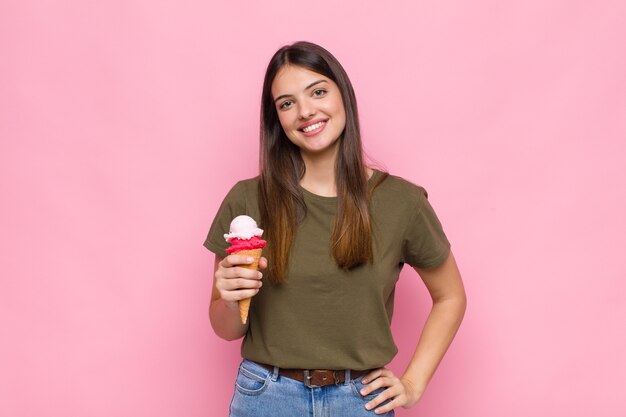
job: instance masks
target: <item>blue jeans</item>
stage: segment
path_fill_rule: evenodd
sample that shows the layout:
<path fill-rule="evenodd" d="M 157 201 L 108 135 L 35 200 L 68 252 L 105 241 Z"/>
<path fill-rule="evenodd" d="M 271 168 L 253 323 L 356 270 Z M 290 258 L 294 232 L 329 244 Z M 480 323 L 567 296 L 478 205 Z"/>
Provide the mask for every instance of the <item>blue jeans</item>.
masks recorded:
<path fill-rule="evenodd" d="M 332 385 L 321 387 L 306 387 L 302 382 L 278 375 L 278 367 L 272 372 L 254 362 L 244 359 L 240 365 L 236 380 L 235 389 L 230 408 L 230 417 L 367 417 L 379 416 L 372 411 L 365 410 L 365 404 L 379 394 L 384 389 L 377 390 L 363 397 L 359 392 L 364 386 L 361 382 L 361 377 L 354 379 L 346 378 L 346 382 L 338 386 Z M 394 417 L 394 410 L 380 416 Z"/>

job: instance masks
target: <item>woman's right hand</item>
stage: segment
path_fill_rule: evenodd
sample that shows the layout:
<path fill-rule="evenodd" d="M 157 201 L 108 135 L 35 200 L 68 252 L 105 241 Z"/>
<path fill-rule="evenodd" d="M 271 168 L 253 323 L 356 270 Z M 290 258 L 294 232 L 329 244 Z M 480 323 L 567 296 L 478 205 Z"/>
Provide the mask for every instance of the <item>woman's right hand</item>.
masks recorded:
<path fill-rule="evenodd" d="M 261 279 L 263 275 L 261 271 L 250 270 L 245 267 L 253 262 L 253 258 L 243 255 L 231 254 L 224 258 L 216 257 L 216 267 L 214 275 L 214 285 L 220 299 L 234 307 L 240 300 L 252 297 L 256 295 L 262 285 Z M 259 269 L 265 269 L 267 266 L 267 259 L 263 257 L 259 261 Z"/>
<path fill-rule="evenodd" d="M 245 324 L 241 324 L 238 302 L 239 300 L 251 297 L 257 294 L 261 285 L 262 272 L 245 268 L 250 263 L 245 256 L 233 254 L 223 258 L 216 254 L 214 268 L 214 276 L 209 313 L 211 324 L 216 334 L 226 340 L 233 340 L 243 337 L 247 330 L 249 322 Z M 265 269 L 268 261 L 262 257 L 259 261 L 259 269 Z"/>

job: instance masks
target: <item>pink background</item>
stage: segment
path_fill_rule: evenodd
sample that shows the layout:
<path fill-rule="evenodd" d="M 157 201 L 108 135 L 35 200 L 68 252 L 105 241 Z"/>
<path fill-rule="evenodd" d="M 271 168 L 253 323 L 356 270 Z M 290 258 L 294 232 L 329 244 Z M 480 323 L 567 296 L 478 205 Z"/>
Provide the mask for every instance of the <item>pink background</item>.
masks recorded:
<path fill-rule="evenodd" d="M 450 238 L 466 283 L 469 301 L 465 322 L 421 403 L 411 410 L 398 410 L 397 416 L 625 416 L 626 286 L 626 174 L 626 4 L 622 1 L 425 1 L 377 2 L 347 1 L 289 2 L 111 1 L 107 2 L 2 0 L 0 14 L 0 416 L 125 417 L 226 416 L 239 357 L 239 342 L 224 342 L 212 334 L 207 315 L 214 257 L 201 244 L 219 204 L 234 181 L 257 174 L 259 96 L 265 66 L 277 47 L 302 39 L 318 42 L 335 54 L 350 74 L 359 100 L 365 148 L 381 167 L 425 186 Z M 390 367 L 399 373 L 406 365 L 429 307 L 429 298 L 415 272 L 406 268 L 399 284 L 394 330 L 400 352 Z"/>

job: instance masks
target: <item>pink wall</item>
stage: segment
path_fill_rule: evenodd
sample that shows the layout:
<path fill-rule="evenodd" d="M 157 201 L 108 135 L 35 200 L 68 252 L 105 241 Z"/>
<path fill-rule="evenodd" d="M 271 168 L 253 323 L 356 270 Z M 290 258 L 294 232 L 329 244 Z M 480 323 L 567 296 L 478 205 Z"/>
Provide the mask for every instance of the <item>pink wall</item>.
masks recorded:
<path fill-rule="evenodd" d="M 207 316 L 213 256 L 200 245 L 219 203 L 235 180 L 256 174 L 258 105 L 264 68 L 275 49 L 303 38 L 326 46 L 345 66 L 357 90 L 367 151 L 388 170 L 427 187 L 452 243 L 466 282 L 470 305 L 463 327 L 422 402 L 411 411 L 399 410 L 397 416 L 614 416 L 626 414 L 623 397 L 626 341 L 626 256 L 626 174 L 626 4 L 622 1 L 463 1 L 395 2 L 393 7 L 359 1 L 280 2 L 119 1 L 111 2 L 4 0 L 0 5 L 0 411 L 2 417 L 58 416 L 69 417 L 153 417 L 226 415 L 239 356 L 238 343 L 224 342 L 212 334 Z M 406 269 L 399 285 L 394 331 L 401 352 L 390 366 L 399 372 L 409 358 L 428 307 L 428 297 L 416 274 Z"/>

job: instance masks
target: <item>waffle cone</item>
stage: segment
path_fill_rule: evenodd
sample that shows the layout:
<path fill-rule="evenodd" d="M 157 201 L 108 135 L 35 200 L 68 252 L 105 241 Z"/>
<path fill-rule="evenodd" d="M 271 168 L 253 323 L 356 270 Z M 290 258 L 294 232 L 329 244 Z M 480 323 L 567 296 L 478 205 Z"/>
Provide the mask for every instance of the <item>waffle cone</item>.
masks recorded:
<path fill-rule="evenodd" d="M 239 308 L 240 316 L 242 324 L 246 324 L 247 322 L 251 300 L 251 298 L 247 298 L 245 299 L 239 300 Z"/>
<path fill-rule="evenodd" d="M 254 270 L 258 270 L 258 264 L 261 257 L 262 248 L 247 250 L 236 252 L 237 255 L 250 256 L 255 260 L 250 264 L 246 264 L 238 265 L 241 267 Z M 251 300 L 251 298 L 247 298 L 245 299 L 239 300 L 240 317 L 243 324 L 246 324 L 248 316 Z"/>

